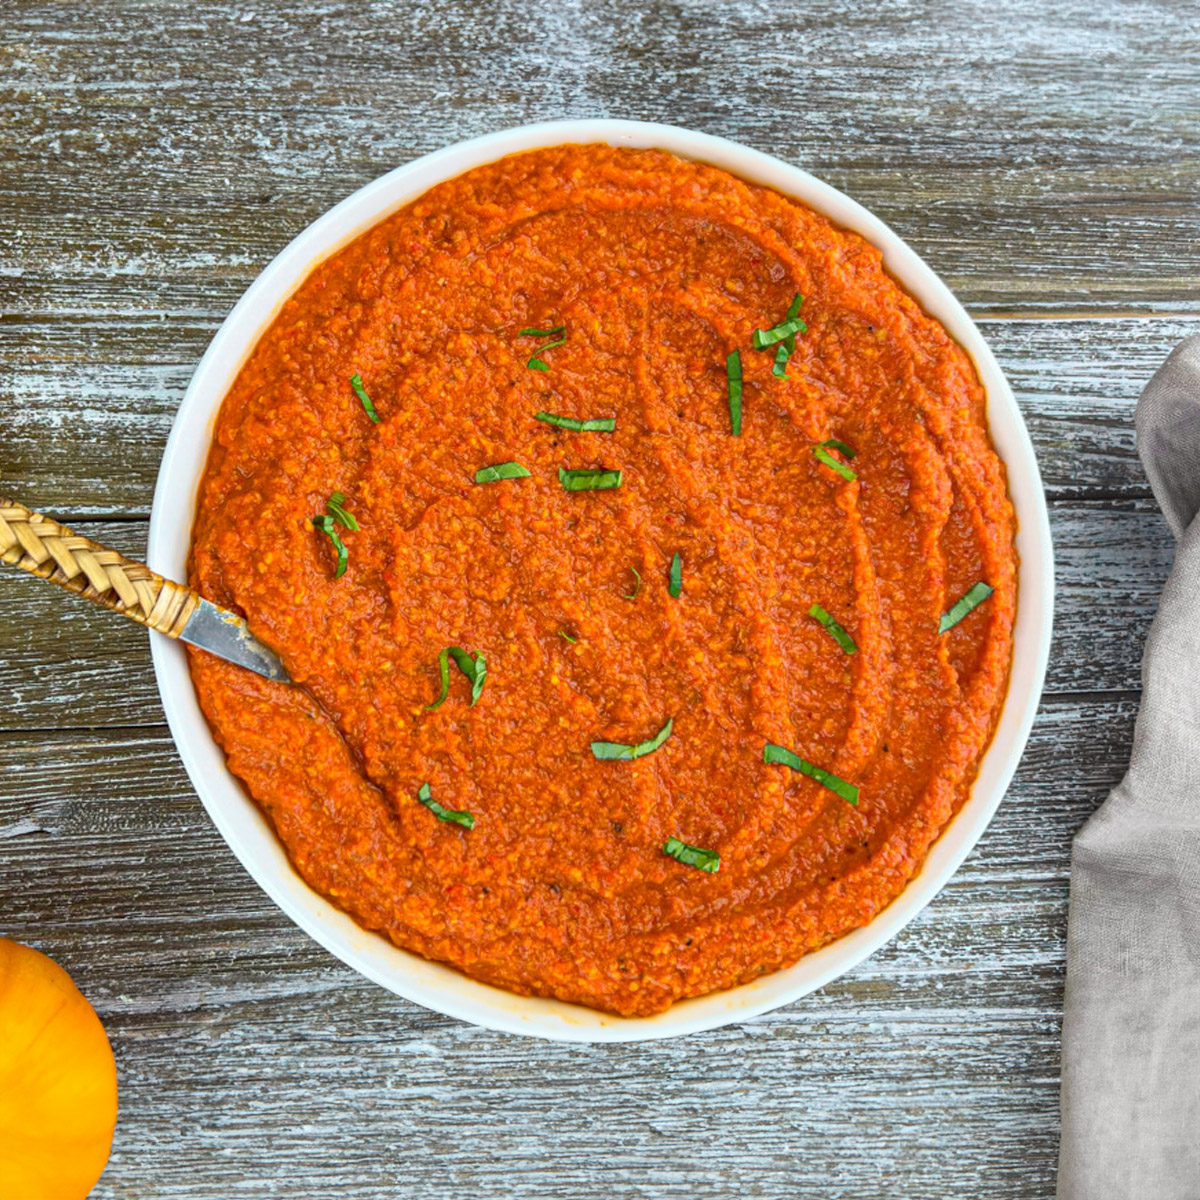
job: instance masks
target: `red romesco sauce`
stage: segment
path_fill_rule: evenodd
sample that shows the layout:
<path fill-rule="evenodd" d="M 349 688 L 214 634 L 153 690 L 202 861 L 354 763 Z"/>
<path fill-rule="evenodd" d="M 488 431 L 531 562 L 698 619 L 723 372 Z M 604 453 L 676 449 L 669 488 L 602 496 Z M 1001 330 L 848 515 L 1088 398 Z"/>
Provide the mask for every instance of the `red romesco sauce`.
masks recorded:
<path fill-rule="evenodd" d="M 223 750 L 310 886 L 395 944 L 517 993 L 552 996 L 635 1017 L 772 972 L 869 921 L 899 895 L 967 795 L 1005 699 L 1016 601 L 1015 519 L 972 360 L 884 271 L 878 250 L 799 203 L 667 152 L 562 145 L 509 158 L 437 186 L 316 267 L 261 337 L 221 407 L 194 528 L 190 581 L 208 597 L 243 611 L 302 686 L 288 689 L 199 653 L 191 661 L 200 700 Z M 797 291 L 809 329 L 797 337 L 786 381 L 772 375 L 776 349 L 752 350 L 752 331 L 780 323 Z M 439 650 L 451 644 L 486 654 L 488 679 L 474 708 L 467 679 L 452 665 L 450 696 L 437 710 Z M 857 808 L 809 778 L 761 759 L 770 740 L 860 787 Z M 332 543 L 310 523 L 337 490 L 359 522 L 341 579 Z M 640 743 L 671 718 L 675 730 L 659 751 L 631 762 L 596 761 L 592 740 Z M 605 466 L 624 472 L 619 490 L 566 492 L 557 470 Z M 739 347 L 745 380 L 743 435 L 731 437 L 725 356 Z M 720 852 L 720 871 L 710 875 L 662 853 L 667 837 Z M 978 579 L 996 592 L 943 636 L 938 618 Z M 615 433 L 571 433 L 533 419 L 539 410 L 580 418 L 616 417 Z M 834 437 L 856 450 L 853 482 L 816 460 L 812 447 Z M 544 353 L 546 373 L 525 365 L 541 341 L 517 333 L 563 324 L 567 342 Z M 436 802 L 475 815 L 472 831 L 440 820 L 416 798 L 426 781 Z M 814 602 L 829 610 L 858 643 L 851 656 L 808 613 Z M 513 460 L 531 476 L 476 485 L 477 468 Z M 358 373 L 381 419 L 373 424 L 348 382 Z M 682 556 L 682 594 L 667 592 L 673 554 Z"/>

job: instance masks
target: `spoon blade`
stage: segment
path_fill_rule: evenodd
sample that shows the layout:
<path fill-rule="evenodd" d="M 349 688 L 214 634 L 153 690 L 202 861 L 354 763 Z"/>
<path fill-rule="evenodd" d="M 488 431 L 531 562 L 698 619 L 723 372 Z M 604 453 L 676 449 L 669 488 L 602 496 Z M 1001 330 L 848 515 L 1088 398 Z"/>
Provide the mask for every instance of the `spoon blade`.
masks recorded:
<path fill-rule="evenodd" d="M 290 677 L 277 655 L 250 633 L 244 619 L 205 600 L 201 600 L 179 636 L 182 640 L 216 655 L 225 660 L 247 668 L 269 679 L 290 684 Z"/>

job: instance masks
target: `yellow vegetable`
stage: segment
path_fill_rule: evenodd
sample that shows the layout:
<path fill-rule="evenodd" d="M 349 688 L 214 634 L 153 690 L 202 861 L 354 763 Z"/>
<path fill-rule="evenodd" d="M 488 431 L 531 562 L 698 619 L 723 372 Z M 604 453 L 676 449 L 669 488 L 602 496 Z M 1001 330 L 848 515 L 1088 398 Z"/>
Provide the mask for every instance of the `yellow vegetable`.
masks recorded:
<path fill-rule="evenodd" d="M 114 1059 L 104 1030 L 92 1007 L 61 968 L 36 950 L 0 938 L 0 1200 L 84 1200 L 99 1177 L 109 1157 L 117 1112 L 117 1085 Z"/>

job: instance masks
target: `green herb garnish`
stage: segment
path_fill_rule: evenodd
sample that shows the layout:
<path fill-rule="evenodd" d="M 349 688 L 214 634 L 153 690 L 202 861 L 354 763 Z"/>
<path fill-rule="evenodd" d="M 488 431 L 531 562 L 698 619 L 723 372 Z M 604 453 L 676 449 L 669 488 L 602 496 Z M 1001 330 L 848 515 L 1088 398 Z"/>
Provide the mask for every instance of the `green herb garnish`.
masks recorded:
<path fill-rule="evenodd" d="M 479 699 L 486 680 L 486 658 L 481 652 L 473 656 L 468 652 L 457 646 L 448 647 L 448 652 L 460 670 L 472 685 L 470 706 L 473 707 Z"/>
<path fill-rule="evenodd" d="M 681 863 L 694 867 L 709 873 L 716 873 L 719 869 L 720 859 L 719 852 L 690 845 L 672 836 L 667 839 L 662 848 L 664 853 L 674 858 Z"/>
<path fill-rule="evenodd" d="M 795 348 L 795 340 L 796 334 L 793 332 L 783 339 L 777 349 L 772 372 L 778 379 L 790 379 L 786 372 L 786 365 Z M 803 300 L 803 295 L 797 293 L 787 311 L 785 320 L 791 320 L 797 316 Z"/>
<path fill-rule="evenodd" d="M 472 686 L 470 707 L 473 707 L 479 698 L 486 679 L 486 660 L 482 652 L 474 656 L 460 647 L 452 646 L 442 650 L 438 657 L 440 680 L 440 694 L 434 702 L 426 707 L 426 712 L 437 708 L 447 699 L 449 688 L 449 661 L 451 657 Z"/>
<path fill-rule="evenodd" d="M 658 750 L 671 735 L 673 728 L 673 718 L 670 718 L 658 733 L 653 738 L 635 745 L 606 742 L 591 742 L 591 751 L 597 760 L 612 760 L 627 761 L 637 759 Z"/>
<path fill-rule="evenodd" d="M 527 477 L 531 474 L 526 468 L 515 462 L 506 462 L 481 468 L 475 473 L 475 482 L 482 484 L 503 480 Z"/>
<path fill-rule="evenodd" d="M 549 368 L 548 364 L 538 356 L 547 350 L 564 344 L 566 340 L 565 333 L 565 324 L 546 329 L 528 328 L 519 331 L 518 337 L 532 336 L 541 338 L 548 337 L 556 339 L 538 348 L 527 362 L 527 367 L 544 372 L 548 372 Z"/>
<path fill-rule="evenodd" d="M 343 493 L 336 491 L 331 494 L 326 506 L 328 512 L 336 522 L 351 531 L 358 531 L 360 527 L 355 517 L 343 507 L 347 499 Z"/>
<path fill-rule="evenodd" d="M 728 400 L 732 435 L 740 436 L 742 425 L 742 409 L 743 381 L 740 351 L 734 349 L 727 357 L 726 369 L 727 375 Z"/>
<path fill-rule="evenodd" d="M 635 567 L 629 568 L 635 576 L 635 587 L 632 593 L 628 594 L 623 594 L 623 598 L 631 601 L 635 600 L 640 591 L 642 581 L 640 573 Z"/>
<path fill-rule="evenodd" d="M 835 458 L 830 453 L 828 448 L 836 449 L 851 459 L 855 457 L 855 452 L 837 439 L 830 439 L 813 448 L 813 454 L 819 461 L 835 470 L 846 481 L 854 481 L 857 477 L 856 472 Z"/>
<path fill-rule="evenodd" d="M 784 321 L 768 330 L 755 330 L 752 339 L 752 348 L 761 350 L 780 342 L 797 333 L 807 331 L 807 325 L 802 319 L 795 315 L 790 315 Z M 798 312 L 799 305 L 793 300 L 793 304 Z"/>
<path fill-rule="evenodd" d="M 381 419 L 374 407 L 371 400 L 364 387 L 361 376 L 356 373 L 350 377 L 350 384 L 360 401 L 369 418 L 375 423 L 379 423 Z"/>
<path fill-rule="evenodd" d="M 676 552 L 669 568 L 668 585 L 668 592 L 671 597 L 676 598 L 681 594 L 682 586 L 682 566 L 680 553 Z"/>
<path fill-rule="evenodd" d="M 581 420 L 541 411 L 536 414 L 534 419 L 575 432 L 612 432 L 615 428 L 615 418 L 602 418 Z"/>
<path fill-rule="evenodd" d="M 763 762 L 770 764 L 777 763 L 785 765 L 813 779 L 852 805 L 857 805 L 859 794 L 858 787 L 823 769 L 812 764 L 785 748 L 768 742 L 764 747 Z"/>
<path fill-rule="evenodd" d="M 990 597 L 994 592 L 994 588 L 981 581 L 973 585 L 964 596 L 957 601 L 940 619 L 938 634 L 943 634 L 963 620 L 967 615 Z"/>
<path fill-rule="evenodd" d="M 602 490 L 619 488 L 622 481 L 622 471 L 601 468 L 597 469 L 564 469 L 560 467 L 558 471 L 558 478 L 564 489 L 568 491 Z"/>
<path fill-rule="evenodd" d="M 858 649 L 853 639 L 839 622 L 834 619 L 828 611 L 819 604 L 813 604 L 809 611 L 809 615 L 816 619 L 829 633 L 848 656 L 855 653 Z"/>
<path fill-rule="evenodd" d="M 418 790 L 418 800 L 440 820 L 457 824 L 469 830 L 475 826 L 475 818 L 468 812 L 448 809 L 432 799 L 429 784 L 424 782 Z"/>
<path fill-rule="evenodd" d="M 577 643 L 577 638 L 574 637 L 568 634 L 564 631 L 559 631 L 559 636 L 572 645 Z"/>
<path fill-rule="evenodd" d="M 449 649 L 443 649 L 438 656 L 438 661 L 440 677 L 440 693 L 433 703 L 424 707 L 426 711 L 435 710 L 444 702 L 448 695 L 449 689 Z"/>
<path fill-rule="evenodd" d="M 348 564 L 348 549 L 338 533 L 334 518 L 325 514 L 312 517 L 312 522 L 315 529 L 329 537 L 337 553 L 336 577 L 340 578 L 345 574 Z"/>

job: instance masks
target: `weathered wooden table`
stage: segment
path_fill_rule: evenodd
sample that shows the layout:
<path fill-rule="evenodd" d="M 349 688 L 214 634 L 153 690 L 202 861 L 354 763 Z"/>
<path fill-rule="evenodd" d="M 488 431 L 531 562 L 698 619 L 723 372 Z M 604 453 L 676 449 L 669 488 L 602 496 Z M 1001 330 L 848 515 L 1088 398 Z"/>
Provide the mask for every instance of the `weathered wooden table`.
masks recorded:
<path fill-rule="evenodd" d="M 184 0 L 76 5 L 0 0 L 0 487 L 130 553 L 143 551 L 152 484 L 172 415 L 204 345 L 250 279 L 296 231 L 348 192 L 393 166 L 465 136 L 552 116 L 623 115 L 662 120 L 732 137 L 804 166 L 880 213 L 934 265 L 976 316 L 1012 380 L 1036 441 L 1050 501 L 1058 559 L 1058 616 L 1048 693 L 1021 771 L 993 826 L 951 885 L 906 932 L 847 978 L 780 1012 L 708 1035 L 634 1047 L 568 1047 L 496 1035 L 420 1010 L 357 977 L 291 926 L 247 877 L 208 822 L 183 773 L 162 720 L 143 633 L 22 576 L 0 576 L 0 932 L 42 947 L 69 969 L 105 1019 L 119 1061 L 122 1116 L 99 1197 L 855 1197 L 1049 1197 L 1053 1191 L 1069 838 L 1124 770 L 1137 705 L 1139 652 L 1172 551 L 1133 451 L 1132 407 L 1139 389 L 1173 344 L 1200 325 L 1200 59 L 1192 4 L 1106 0 L 1002 0 L 988 5 L 744 0 L 736 4 L 519 0 L 371 4 Z"/>

